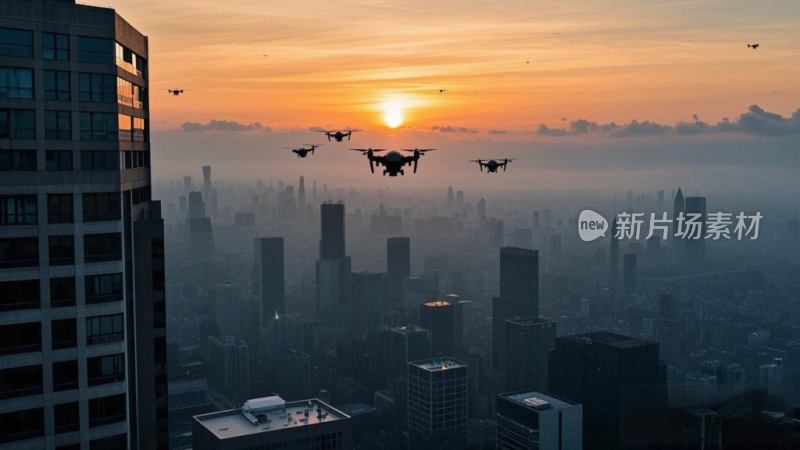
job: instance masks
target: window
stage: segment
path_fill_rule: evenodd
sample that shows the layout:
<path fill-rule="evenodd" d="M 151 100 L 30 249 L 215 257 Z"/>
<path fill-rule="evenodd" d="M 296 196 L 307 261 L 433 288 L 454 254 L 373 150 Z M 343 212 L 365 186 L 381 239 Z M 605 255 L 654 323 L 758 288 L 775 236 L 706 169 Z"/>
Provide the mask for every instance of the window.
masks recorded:
<path fill-rule="evenodd" d="M 137 68 L 141 65 L 137 63 L 141 58 L 129 49 L 118 43 L 115 43 L 116 59 L 117 66 L 122 68 L 131 73 L 139 76 L 143 76 L 143 73 Z"/>
<path fill-rule="evenodd" d="M 39 437 L 43 437 L 45 432 L 44 423 L 44 412 L 43 408 L 30 409 L 0 414 L 0 444 Z"/>
<path fill-rule="evenodd" d="M 53 374 L 54 392 L 76 389 L 78 388 L 78 360 L 68 360 L 70 361 L 53 362 Z"/>
<path fill-rule="evenodd" d="M 71 277 L 66 277 L 62 278 L 50 278 L 50 292 L 51 308 L 75 306 L 76 302 L 76 293 L 75 278 Z"/>
<path fill-rule="evenodd" d="M 67 140 L 71 139 L 71 115 L 69 111 L 45 111 L 45 139 L 52 140 Z"/>
<path fill-rule="evenodd" d="M 132 169 L 150 166 L 150 156 L 149 152 L 145 151 L 123 151 L 124 157 L 124 169 Z M 142 187 L 137 189 L 143 189 Z"/>
<path fill-rule="evenodd" d="M 45 70 L 43 73 L 44 87 L 44 99 L 47 100 L 70 101 L 70 72 Z"/>
<path fill-rule="evenodd" d="M 122 114 L 118 114 L 118 119 L 119 141 L 132 141 L 132 117 Z"/>
<path fill-rule="evenodd" d="M 122 300 L 122 273 L 115 274 L 93 275 L 85 277 L 86 304 L 92 304 L 116 301 Z"/>
<path fill-rule="evenodd" d="M 122 381 L 125 379 L 125 365 L 124 354 L 111 355 L 91 358 L 87 358 L 88 386 L 94 386 Z"/>
<path fill-rule="evenodd" d="M 17 354 L 41 351 L 41 324 L 38 322 L 26 323 L 0 326 L 0 355 L 6 355 Z"/>
<path fill-rule="evenodd" d="M 73 348 L 77 346 L 77 338 L 76 319 L 65 319 L 61 320 L 53 320 L 51 323 L 52 349 L 54 350 L 58 349 Z"/>
<path fill-rule="evenodd" d="M 7 28 L 0 28 L 0 56 L 33 57 L 33 37 L 31 31 L 11 29 Z"/>
<path fill-rule="evenodd" d="M 99 316 L 87 318 L 86 328 L 87 338 L 87 345 L 93 345 L 122 341 L 124 337 L 123 317 L 122 314 L 111 315 Z"/>
<path fill-rule="evenodd" d="M 145 120 L 142 118 L 133 117 L 133 142 L 145 142 Z"/>
<path fill-rule="evenodd" d="M 0 98 L 29 99 L 33 99 L 33 73 L 32 69 L 14 68 L 0 67 Z"/>
<path fill-rule="evenodd" d="M 115 76 L 106 74 L 84 73 L 79 73 L 79 100 L 82 102 L 101 102 L 110 103 L 117 102 L 117 85 Z"/>
<path fill-rule="evenodd" d="M 112 396 L 93 399 L 89 399 L 89 409 L 90 427 L 94 427 L 124 421 L 126 418 L 126 403 L 125 394 L 120 394 Z"/>
<path fill-rule="evenodd" d="M 117 115 L 112 113 L 88 113 L 82 112 L 80 115 L 80 123 L 81 131 L 80 136 L 81 140 L 108 141 L 118 140 L 118 122 Z"/>
<path fill-rule="evenodd" d="M 16 398 L 33 395 L 43 394 L 43 373 L 41 364 L 29 366 L 0 370 L 0 399 Z"/>
<path fill-rule="evenodd" d="M 0 171 L 37 171 L 37 156 L 35 150 L 0 150 Z"/>
<path fill-rule="evenodd" d="M 121 216 L 120 205 L 120 193 L 110 192 L 112 193 L 103 193 L 83 194 L 83 222 L 89 222 L 120 220 Z"/>
<path fill-rule="evenodd" d="M 48 224 L 72 223 L 74 222 L 73 211 L 73 194 L 48 194 Z"/>
<path fill-rule="evenodd" d="M 73 152 L 68 150 L 64 151 L 60 150 L 46 150 L 46 171 L 73 171 Z"/>
<path fill-rule="evenodd" d="M 38 279 L 32 280 L 24 280 L 0 282 L 0 311 L 11 311 L 31 309 L 37 309 L 41 307 L 40 296 L 40 284 Z"/>
<path fill-rule="evenodd" d="M 88 234 L 84 235 L 84 262 L 88 263 L 97 262 L 116 261 L 121 260 L 122 256 L 121 241 L 121 233 L 104 233 L 102 234 Z"/>
<path fill-rule="evenodd" d="M 49 236 L 49 262 L 50 266 L 74 265 L 74 235 L 64 235 L 52 236 Z"/>
<path fill-rule="evenodd" d="M 150 186 L 145 186 L 147 187 L 135 188 L 132 191 L 132 202 L 134 205 L 146 202 L 151 200 L 151 191 Z M 140 153 L 145 153 L 143 152 L 137 152 Z"/>
<path fill-rule="evenodd" d="M 69 36 L 64 34 L 42 33 L 43 45 L 43 58 L 49 60 L 62 60 L 66 61 L 69 60 Z"/>
<path fill-rule="evenodd" d="M 0 238 L 0 268 L 35 267 L 39 265 L 39 248 L 37 236 L 30 238 Z"/>
<path fill-rule="evenodd" d="M 78 36 L 78 59 L 80 62 L 101 63 L 110 63 L 114 62 L 114 41 L 110 39 L 97 38 Z"/>
<path fill-rule="evenodd" d="M 81 156 L 82 170 L 87 171 L 112 171 L 119 170 L 118 152 L 114 151 L 82 151 Z"/>
<path fill-rule="evenodd" d="M 126 434 L 119 435 L 93 440 L 90 443 L 90 450 L 127 450 L 127 439 Z"/>
<path fill-rule="evenodd" d="M 0 196 L 0 225 L 33 225 L 37 224 L 37 203 L 35 195 L 14 195 L 12 196 Z"/>
<path fill-rule="evenodd" d="M 71 402 L 73 403 L 58 404 L 54 405 L 54 416 L 55 430 L 56 434 L 75 431 L 79 431 L 80 427 L 79 416 L 79 402 Z"/>
<path fill-rule="evenodd" d="M 35 115 L 33 110 L 0 109 L 0 138 L 25 139 L 36 139 Z"/>

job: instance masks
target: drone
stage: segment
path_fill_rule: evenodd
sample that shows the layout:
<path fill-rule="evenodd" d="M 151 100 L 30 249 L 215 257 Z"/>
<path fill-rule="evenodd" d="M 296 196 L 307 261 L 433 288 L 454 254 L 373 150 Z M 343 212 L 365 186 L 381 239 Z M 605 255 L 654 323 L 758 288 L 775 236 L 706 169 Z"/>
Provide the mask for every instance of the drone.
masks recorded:
<path fill-rule="evenodd" d="M 470 162 L 477 162 L 482 173 L 484 167 L 487 168 L 487 173 L 497 173 L 499 168 L 502 166 L 504 172 L 506 171 L 507 165 L 510 162 L 515 160 L 507 158 L 500 161 L 493 159 L 488 160 L 488 161 L 480 159 L 476 160 L 470 160 Z"/>
<path fill-rule="evenodd" d="M 756 49 L 761 45 L 757 43 L 753 44 L 748 44 L 747 47 L 749 48 Z"/>
<path fill-rule="evenodd" d="M 296 153 L 298 158 L 303 158 L 307 157 L 308 153 L 311 152 L 312 156 L 314 153 L 316 148 L 320 147 L 320 145 L 308 144 L 302 144 L 304 145 L 308 145 L 311 147 L 307 148 L 302 147 L 295 149 L 293 149 L 288 147 L 284 147 L 284 148 L 289 149 L 293 152 Z"/>
<path fill-rule="evenodd" d="M 168 93 L 175 95 L 173 96 L 178 96 L 183 93 L 184 93 L 184 89 L 167 89 Z"/>
<path fill-rule="evenodd" d="M 374 173 L 374 166 L 384 166 L 383 176 L 387 175 L 395 177 L 399 174 L 404 175 L 403 166 L 413 164 L 414 170 L 416 174 L 418 162 L 420 157 L 425 155 L 426 152 L 436 150 L 434 149 L 402 149 L 401 151 L 413 153 L 413 156 L 405 156 L 398 151 L 394 150 L 389 151 L 386 155 L 376 156 L 375 153 L 385 151 L 388 149 L 375 149 L 370 148 L 366 149 L 349 149 L 360 152 L 367 157 L 370 163 L 371 172 Z"/>
<path fill-rule="evenodd" d="M 342 142 L 343 138 L 347 137 L 349 141 L 353 132 L 362 131 L 357 129 L 352 130 L 348 129 L 346 131 L 334 130 L 320 130 L 319 132 L 325 133 L 329 142 L 332 137 L 338 142 Z"/>

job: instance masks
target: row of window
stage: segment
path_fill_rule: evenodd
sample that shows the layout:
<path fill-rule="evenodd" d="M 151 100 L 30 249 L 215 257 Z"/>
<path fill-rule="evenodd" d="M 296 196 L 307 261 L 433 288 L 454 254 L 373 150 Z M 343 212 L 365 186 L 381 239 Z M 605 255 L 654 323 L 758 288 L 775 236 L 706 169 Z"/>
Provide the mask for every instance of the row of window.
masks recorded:
<path fill-rule="evenodd" d="M 39 266 L 39 237 L 30 237 L 28 238 L 0 238 L 0 268 L 11 268 L 34 267 Z M 116 261 L 122 260 L 121 233 L 116 233 L 84 234 L 84 263 L 90 263 Z M 48 237 L 49 242 L 49 262 L 51 266 L 73 265 L 75 261 L 74 255 L 75 251 L 74 235 L 52 235 Z"/>
<path fill-rule="evenodd" d="M 146 119 L 137 118 L 122 114 L 90 112 L 80 112 L 80 129 L 79 138 L 83 141 L 123 141 L 146 142 Z M 36 139 L 35 110 L 0 109 L 0 138 L 21 139 Z M 63 111 L 47 110 L 45 114 L 44 126 L 45 130 L 45 140 L 72 140 L 72 117 L 70 111 Z"/>
<path fill-rule="evenodd" d="M 26 323 L 0 326 L 0 335 L 3 339 L 0 343 L 0 355 L 19 354 L 42 351 L 41 326 L 40 322 Z M 93 345 L 116 342 L 124 340 L 124 331 L 121 314 L 111 315 L 86 318 L 86 333 L 87 345 Z M 53 350 L 77 347 L 77 334 L 76 319 L 67 319 L 55 320 L 51 321 L 51 345 Z M 97 373 L 105 376 L 109 375 L 108 370 L 97 369 Z M 99 381 L 94 384 L 90 380 L 90 386 L 96 384 L 104 384 Z M 5 384 L 0 383 L 0 391 Z"/>
<path fill-rule="evenodd" d="M 37 195 L 0 195 L 0 225 L 36 225 L 38 221 Z M 115 192 L 108 193 L 82 193 L 83 213 L 83 222 L 96 222 L 120 220 L 121 214 L 120 194 Z M 47 194 L 47 220 L 48 224 L 74 223 L 73 194 L 67 194 Z"/>
<path fill-rule="evenodd" d="M 44 418 L 44 408 L 36 408 L 0 414 L 0 444 L 35 438 L 44 436 L 45 431 Z M 89 428 L 126 420 L 126 403 L 125 394 L 89 400 Z M 77 431 L 80 427 L 78 402 L 54 405 L 54 421 L 57 434 L 72 431 Z M 94 450 L 109 450 L 124 449 L 126 445 L 126 439 L 125 434 L 91 441 L 89 449 Z"/>
<path fill-rule="evenodd" d="M 40 288 L 38 279 L 23 280 L 0 282 L 0 312 L 33 309 L 41 308 Z M 119 272 L 114 274 L 90 275 L 84 277 L 85 299 L 85 304 L 96 304 L 122 300 L 122 276 Z M 50 278 L 50 296 L 51 308 L 70 307 L 76 306 L 76 285 L 74 277 L 61 277 L 57 278 Z"/>
<path fill-rule="evenodd" d="M 91 73 L 79 73 L 79 95 L 77 99 L 81 102 L 118 103 L 141 109 L 143 107 L 144 91 L 140 86 L 133 84 L 114 75 Z M 0 67 L 0 98 L 21 99 L 31 99 L 35 98 L 34 85 L 34 69 L 22 68 Z M 66 71 L 43 70 L 44 100 L 71 101 L 70 84 L 70 72 Z"/>
<path fill-rule="evenodd" d="M 85 171 L 112 171 L 138 168 L 150 166 L 150 153 L 145 151 L 124 151 L 120 152 L 112 151 L 81 151 L 81 168 Z M 0 171 L 37 171 L 37 152 L 33 150 L 0 150 Z M 47 171 L 72 171 L 74 166 L 73 161 L 73 150 L 47 150 L 45 153 L 46 163 L 45 167 Z"/>
<path fill-rule="evenodd" d="M 116 62 L 117 66 L 139 76 L 145 77 L 147 65 L 145 59 L 137 55 L 127 48 L 111 39 L 77 36 L 77 42 L 78 46 L 77 59 L 80 62 L 107 64 Z M 34 58 L 33 32 L 28 30 L 22 30 L 6 28 L 0 28 L 0 56 L 8 56 Z M 42 58 L 47 60 L 70 61 L 70 44 L 68 35 L 42 32 Z"/>

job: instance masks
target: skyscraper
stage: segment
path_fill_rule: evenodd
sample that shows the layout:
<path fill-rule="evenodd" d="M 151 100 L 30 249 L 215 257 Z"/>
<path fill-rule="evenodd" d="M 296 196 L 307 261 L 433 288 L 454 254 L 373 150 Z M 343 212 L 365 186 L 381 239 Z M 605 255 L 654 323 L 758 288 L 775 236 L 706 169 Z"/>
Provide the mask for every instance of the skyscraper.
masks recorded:
<path fill-rule="evenodd" d="M 206 217 L 205 202 L 203 201 L 201 192 L 197 191 L 193 191 L 188 194 L 188 204 L 189 218 L 201 218 Z"/>
<path fill-rule="evenodd" d="M 321 220 L 321 227 L 320 254 L 319 259 L 333 260 L 339 258 L 345 257 L 345 205 L 342 203 L 323 203 L 320 208 Z"/>
<path fill-rule="evenodd" d="M 409 448 L 420 448 L 415 442 L 429 442 L 436 439 L 465 438 L 466 434 L 468 418 L 468 365 L 452 358 L 444 357 L 411 362 L 408 365 L 408 418 Z"/>
<path fill-rule="evenodd" d="M 301 215 L 303 215 L 305 211 L 306 207 L 306 198 L 305 189 L 304 178 L 305 177 L 301 176 L 299 181 L 298 196 L 297 203 L 298 201 L 298 210 Z"/>
<path fill-rule="evenodd" d="M 705 262 L 706 224 L 707 217 L 706 210 L 706 197 L 686 197 L 685 205 L 687 220 L 693 214 L 700 214 L 699 222 L 701 223 L 700 230 L 700 236 L 696 238 L 683 239 L 685 250 L 685 259 L 687 263 L 694 266 L 701 265 Z"/>
<path fill-rule="evenodd" d="M 496 414 L 497 430 L 497 449 L 575 450 L 581 450 L 583 443 L 583 406 L 535 389 L 515 393 L 501 394 L 497 396 L 497 410 Z"/>
<path fill-rule="evenodd" d="M 285 311 L 285 285 L 284 262 L 284 241 L 282 237 L 272 237 L 268 238 L 258 238 L 254 240 L 255 254 L 256 282 L 257 292 L 260 296 L 260 322 L 262 326 L 277 315 L 282 316 Z"/>
<path fill-rule="evenodd" d="M 481 198 L 478 203 L 477 208 L 478 220 L 482 222 L 486 220 L 487 217 L 486 212 L 486 200 L 483 198 Z"/>
<path fill-rule="evenodd" d="M 623 276 L 624 286 L 628 293 L 635 293 L 637 285 L 637 255 L 634 253 L 627 253 L 624 255 L 623 268 Z"/>
<path fill-rule="evenodd" d="M 237 403 L 241 403 L 249 399 L 250 375 L 250 357 L 248 347 L 246 343 L 231 336 L 211 336 L 208 343 L 209 373 L 209 378 L 222 387 L 225 394 L 236 399 Z"/>
<path fill-rule="evenodd" d="M 240 288 L 238 284 L 229 280 L 220 283 L 215 287 L 216 323 L 219 329 L 221 335 L 236 336 L 240 331 L 239 322 L 240 292 Z"/>
<path fill-rule="evenodd" d="M 686 210 L 684 198 L 680 186 L 675 194 L 673 206 L 673 224 L 671 238 L 673 245 L 674 258 L 678 262 L 683 262 L 684 258 L 685 240 L 681 237 L 675 235 L 678 231 L 678 218 L 683 215 L 685 215 Z"/>
<path fill-rule="evenodd" d="M 420 327 L 430 331 L 431 347 L 431 352 L 433 356 L 449 356 L 459 354 L 463 349 L 463 316 L 463 310 L 456 304 L 446 301 L 433 301 L 420 305 Z"/>
<path fill-rule="evenodd" d="M 502 247 L 500 253 L 500 297 L 494 299 L 492 316 L 493 324 L 493 354 L 492 365 L 494 369 L 506 368 L 503 364 L 506 347 L 506 330 L 505 321 L 510 319 L 538 317 L 539 289 L 539 274 L 538 251 L 534 250 L 511 247 Z"/>
<path fill-rule="evenodd" d="M 380 323 L 380 316 L 384 297 L 385 273 L 362 272 L 352 273 L 352 306 L 351 319 L 352 329 L 360 334 L 363 331 L 371 327 L 377 327 Z"/>
<path fill-rule="evenodd" d="M 599 449 L 623 449 L 638 445 L 660 443 L 667 410 L 666 369 L 660 364 L 658 344 L 622 335 L 604 331 L 557 338 L 554 351 L 550 353 L 549 368 L 549 392 L 582 405 L 584 413 L 584 448 Z"/>
<path fill-rule="evenodd" d="M 50 448 L 81 443 L 86 448 L 166 448 L 168 444 L 166 359 L 164 242 L 160 203 L 151 199 L 148 93 L 148 40 L 112 9 L 78 5 L 73 1 L 32 0 L 23 2 L 4 1 L 0 10 L 0 56 L 3 80 L 16 80 L 0 99 L 0 246 L 0 292 L 17 294 L 0 296 L 3 317 L 0 329 L 0 350 L 3 405 L 0 415 L 0 442 L 11 448 Z"/>
<path fill-rule="evenodd" d="M 413 326 L 395 327 L 390 330 L 391 354 L 393 358 L 393 363 L 387 372 L 392 376 L 407 376 L 408 362 L 431 358 L 431 340 L 430 331 L 419 327 Z"/>
<path fill-rule="evenodd" d="M 452 187 L 448 187 L 447 201 L 447 205 L 448 209 L 452 209 L 455 205 L 454 191 Z"/>
<path fill-rule="evenodd" d="M 506 367 L 505 389 L 509 391 L 517 391 L 527 389 L 546 391 L 548 387 L 548 357 L 550 351 L 554 350 L 557 329 L 556 322 L 538 318 L 520 318 L 506 321 L 506 353 L 508 357 Z"/>
<path fill-rule="evenodd" d="M 401 291 L 403 277 L 410 276 L 410 239 L 406 237 L 387 238 L 387 275 L 390 294 L 399 298 Z"/>

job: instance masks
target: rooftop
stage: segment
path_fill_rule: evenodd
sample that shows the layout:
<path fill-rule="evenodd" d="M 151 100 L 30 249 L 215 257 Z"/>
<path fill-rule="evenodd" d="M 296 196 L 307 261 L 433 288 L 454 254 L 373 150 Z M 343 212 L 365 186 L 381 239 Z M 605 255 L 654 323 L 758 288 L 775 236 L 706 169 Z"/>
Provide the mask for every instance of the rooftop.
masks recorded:
<path fill-rule="evenodd" d="M 230 410 L 195 416 L 194 420 L 204 427 L 221 440 L 234 438 L 242 436 L 318 424 L 340 420 L 349 419 L 348 415 L 332 407 L 317 399 L 292 402 L 287 402 L 277 396 L 248 400 L 241 409 Z"/>
<path fill-rule="evenodd" d="M 461 362 L 449 357 L 443 357 L 439 358 L 436 358 L 411 362 L 410 363 L 422 369 L 432 372 L 440 371 L 457 368 L 467 367 L 467 364 Z"/>
<path fill-rule="evenodd" d="M 536 317 L 530 317 L 526 318 L 519 318 L 509 319 L 508 321 L 516 324 L 525 325 L 532 325 L 546 323 L 554 323 L 553 320 L 544 319 Z"/>
<path fill-rule="evenodd" d="M 449 306 L 452 304 L 446 301 L 432 301 L 434 302 L 429 302 L 424 304 L 424 306 L 431 307 L 436 307 Z"/>
<path fill-rule="evenodd" d="M 581 342 L 588 344 L 593 344 L 604 345 L 619 348 L 628 348 L 651 345 L 652 343 L 646 340 L 609 332 L 605 331 L 600 331 L 598 332 L 589 333 L 565 337 L 568 339 Z"/>
<path fill-rule="evenodd" d="M 572 407 L 578 404 L 538 391 L 528 391 L 524 392 L 501 394 L 501 396 L 520 404 L 530 409 L 540 411 L 552 409 L 559 409 Z"/>

